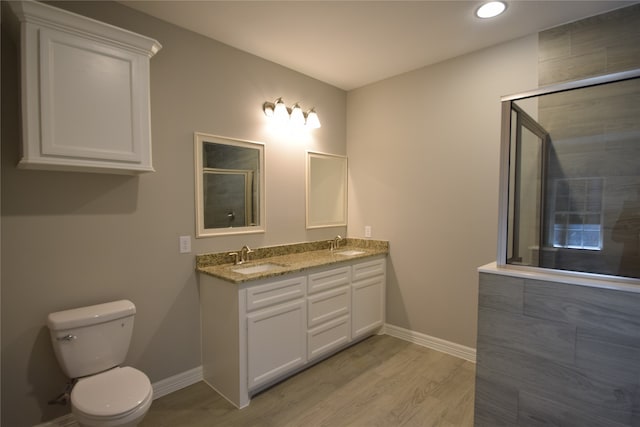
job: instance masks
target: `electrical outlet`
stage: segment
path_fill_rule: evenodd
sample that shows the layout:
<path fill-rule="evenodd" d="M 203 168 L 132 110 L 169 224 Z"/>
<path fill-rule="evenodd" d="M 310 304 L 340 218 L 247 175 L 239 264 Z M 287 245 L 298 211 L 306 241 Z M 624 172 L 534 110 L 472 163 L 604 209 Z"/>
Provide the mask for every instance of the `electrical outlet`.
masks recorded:
<path fill-rule="evenodd" d="M 371 226 L 365 226 L 364 229 L 364 234 L 366 238 L 370 238 L 372 235 L 372 230 Z"/>
<path fill-rule="evenodd" d="M 187 235 L 188 236 L 180 236 L 179 239 L 179 247 L 180 253 L 190 253 L 191 251 L 191 237 Z"/>

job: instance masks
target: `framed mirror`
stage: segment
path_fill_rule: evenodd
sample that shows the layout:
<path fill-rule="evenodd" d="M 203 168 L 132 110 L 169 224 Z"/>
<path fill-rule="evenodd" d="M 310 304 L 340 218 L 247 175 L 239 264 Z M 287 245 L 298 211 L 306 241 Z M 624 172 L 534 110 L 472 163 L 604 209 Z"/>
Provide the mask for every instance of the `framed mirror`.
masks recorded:
<path fill-rule="evenodd" d="M 196 215 L 196 237 L 204 237 L 235 234 L 260 233 L 265 231 L 264 162 L 264 144 L 201 133 L 194 133 L 195 151 Z"/>
<path fill-rule="evenodd" d="M 347 222 L 347 157 L 338 155 L 327 154 L 308 151 L 306 166 L 306 229 L 327 227 L 346 226 Z"/>

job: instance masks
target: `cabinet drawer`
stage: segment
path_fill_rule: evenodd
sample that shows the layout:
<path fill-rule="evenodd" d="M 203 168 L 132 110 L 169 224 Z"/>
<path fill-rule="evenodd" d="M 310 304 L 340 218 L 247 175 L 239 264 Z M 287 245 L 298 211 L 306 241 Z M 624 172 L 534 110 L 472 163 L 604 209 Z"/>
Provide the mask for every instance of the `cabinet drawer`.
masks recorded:
<path fill-rule="evenodd" d="M 348 314 L 350 310 L 350 289 L 347 285 L 343 287 L 312 295 L 308 297 L 308 327 L 311 328 L 316 326 L 331 319 Z"/>
<path fill-rule="evenodd" d="M 333 350 L 349 342 L 350 324 L 350 320 L 349 316 L 344 316 L 330 321 L 322 325 L 307 332 L 307 351 L 308 359 L 311 360 L 325 354 L 329 353 Z"/>
<path fill-rule="evenodd" d="M 350 280 L 350 267 L 342 267 L 309 275 L 308 288 L 308 293 L 313 293 L 349 284 Z"/>
<path fill-rule="evenodd" d="M 361 280 L 367 278 L 385 274 L 386 264 L 386 258 L 374 260 L 372 261 L 364 262 L 353 265 L 353 273 L 352 277 L 353 281 Z"/>
<path fill-rule="evenodd" d="M 250 311 L 291 300 L 304 297 L 306 284 L 306 277 L 298 277 L 271 283 L 250 287 L 246 291 L 246 310 Z"/>

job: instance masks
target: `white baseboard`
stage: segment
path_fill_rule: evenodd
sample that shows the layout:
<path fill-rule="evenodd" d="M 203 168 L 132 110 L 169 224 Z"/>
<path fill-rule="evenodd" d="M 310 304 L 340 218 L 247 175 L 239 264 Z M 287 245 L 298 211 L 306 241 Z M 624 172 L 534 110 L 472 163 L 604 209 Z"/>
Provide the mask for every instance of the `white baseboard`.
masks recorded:
<path fill-rule="evenodd" d="M 33 427 L 79 427 L 73 415 L 74 414 L 69 413 L 69 414 L 44 423 L 38 424 Z"/>
<path fill-rule="evenodd" d="M 431 336 L 392 325 L 388 324 L 385 324 L 384 329 L 384 333 L 391 336 L 419 345 L 449 354 L 456 357 L 461 358 L 474 363 L 476 362 L 476 349 L 472 348 Z"/>
<path fill-rule="evenodd" d="M 154 396 L 153 395 L 154 400 L 203 380 L 203 373 L 202 366 L 197 367 L 173 376 L 159 381 L 152 384 Z"/>
<path fill-rule="evenodd" d="M 154 400 L 203 380 L 203 375 L 202 366 L 200 366 L 184 372 L 159 381 L 152 384 Z M 44 423 L 39 424 L 34 427 L 79 427 L 72 413 Z"/>

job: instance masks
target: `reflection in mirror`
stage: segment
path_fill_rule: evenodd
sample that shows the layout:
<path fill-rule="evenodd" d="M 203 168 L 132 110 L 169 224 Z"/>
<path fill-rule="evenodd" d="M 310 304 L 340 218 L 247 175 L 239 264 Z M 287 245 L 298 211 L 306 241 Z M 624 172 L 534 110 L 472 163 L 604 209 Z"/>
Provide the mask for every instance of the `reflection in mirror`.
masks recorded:
<path fill-rule="evenodd" d="M 314 152 L 307 152 L 307 162 L 306 173 L 307 182 L 306 195 L 306 225 L 307 229 L 325 227 L 346 226 L 347 220 L 347 158 L 343 156 L 318 153 Z"/>
<path fill-rule="evenodd" d="M 264 232 L 264 144 L 199 133 L 195 133 L 196 214 L 197 230 L 196 237 Z"/>

